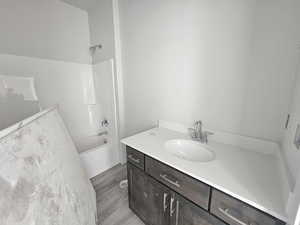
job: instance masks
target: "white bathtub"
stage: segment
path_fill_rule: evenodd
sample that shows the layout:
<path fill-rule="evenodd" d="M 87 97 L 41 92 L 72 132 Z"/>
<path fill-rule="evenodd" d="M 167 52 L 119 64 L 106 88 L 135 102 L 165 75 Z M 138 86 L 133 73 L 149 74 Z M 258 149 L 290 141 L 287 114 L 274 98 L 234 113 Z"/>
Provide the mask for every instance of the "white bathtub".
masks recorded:
<path fill-rule="evenodd" d="M 95 177 L 97 175 L 105 171 L 118 164 L 118 158 L 115 153 L 111 148 L 109 144 L 105 144 L 103 145 L 102 145 L 84 152 L 80 153 L 80 157 L 87 174 L 89 178 Z"/>
<path fill-rule="evenodd" d="M 102 144 L 87 150 L 80 150 L 80 156 L 83 166 L 84 167 L 89 178 L 95 177 L 97 175 L 105 171 L 118 164 L 119 162 L 117 152 L 108 141 L 106 144 L 103 138 L 103 141 L 101 141 L 97 142 Z"/>

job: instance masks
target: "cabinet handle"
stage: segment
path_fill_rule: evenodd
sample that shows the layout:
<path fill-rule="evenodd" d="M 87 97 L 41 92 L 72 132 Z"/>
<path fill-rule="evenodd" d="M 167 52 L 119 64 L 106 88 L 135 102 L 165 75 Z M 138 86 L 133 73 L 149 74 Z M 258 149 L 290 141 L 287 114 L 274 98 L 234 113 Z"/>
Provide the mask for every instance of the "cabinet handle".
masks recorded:
<path fill-rule="evenodd" d="M 132 184 L 133 180 L 133 174 L 131 173 L 133 173 L 132 169 L 129 170 L 130 174 L 130 184 L 129 182 L 130 187 L 129 185 L 130 195 L 132 193 L 133 183 Z"/>
<path fill-rule="evenodd" d="M 176 224 L 174 225 L 178 225 L 179 213 L 179 202 L 177 199 L 176 204 Z"/>
<path fill-rule="evenodd" d="M 224 209 L 220 207 L 219 208 L 218 207 L 219 211 L 232 220 L 241 225 L 257 225 L 257 223 L 253 222 L 245 222 L 237 218 L 231 214 L 230 213 L 229 211 L 231 210 L 227 208 Z"/>
<path fill-rule="evenodd" d="M 167 207 L 167 203 L 166 202 L 168 194 L 166 193 L 164 193 L 163 200 L 163 207 L 164 213 L 166 211 Z"/>
<path fill-rule="evenodd" d="M 128 155 L 128 158 L 134 162 L 139 164 L 140 163 L 140 159 L 137 159 L 132 156 L 133 155 Z"/>
<path fill-rule="evenodd" d="M 160 174 L 160 177 L 167 182 L 177 187 L 178 188 L 180 188 L 180 185 L 178 181 L 176 180 L 177 181 L 173 181 L 169 178 L 168 177 L 166 174 Z"/>
<path fill-rule="evenodd" d="M 173 207 L 174 199 L 175 201 L 174 197 L 171 197 L 170 204 L 170 217 L 172 217 L 174 212 L 175 212 L 175 209 Z"/>

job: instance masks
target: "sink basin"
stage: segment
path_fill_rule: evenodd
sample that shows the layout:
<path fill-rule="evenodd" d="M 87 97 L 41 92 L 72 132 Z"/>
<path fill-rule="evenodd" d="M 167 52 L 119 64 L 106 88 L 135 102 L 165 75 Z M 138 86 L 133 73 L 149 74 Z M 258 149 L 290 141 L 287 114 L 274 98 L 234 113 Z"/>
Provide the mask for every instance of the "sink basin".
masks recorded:
<path fill-rule="evenodd" d="M 206 162 L 211 161 L 215 159 L 215 153 L 206 145 L 196 141 L 191 140 L 179 139 L 174 139 L 166 142 L 165 143 L 165 147 L 167 151 L 176 156 L 183 159 L 190 161 Z"/>

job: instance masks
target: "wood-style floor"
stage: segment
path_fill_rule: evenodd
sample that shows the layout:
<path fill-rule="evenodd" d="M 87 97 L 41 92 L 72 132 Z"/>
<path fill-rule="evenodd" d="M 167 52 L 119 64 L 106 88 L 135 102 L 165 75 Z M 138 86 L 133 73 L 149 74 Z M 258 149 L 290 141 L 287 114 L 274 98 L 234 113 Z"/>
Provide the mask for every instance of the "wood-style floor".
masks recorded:
<path fill-rule="evenodd" d="M 127 175 L 126 165 L 117 165 L 109 170 L 95 177 L 91 180 L 96 192 L 97 200 L 98 220 L 98 225 L 144 225 L 144 223 L 129 209 L 128 204 L 128 192 L 127 188 L 123 189 L 119 188 L 119 184 L 121 180 L 126 179 Z"/>

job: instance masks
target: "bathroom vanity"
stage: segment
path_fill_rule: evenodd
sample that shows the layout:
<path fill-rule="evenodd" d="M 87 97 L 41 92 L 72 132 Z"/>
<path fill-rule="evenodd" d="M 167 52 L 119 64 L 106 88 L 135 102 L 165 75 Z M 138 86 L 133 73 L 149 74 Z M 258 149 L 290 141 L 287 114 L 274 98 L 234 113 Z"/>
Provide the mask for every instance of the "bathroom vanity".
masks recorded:
<path fill-rule="evenodd" d="M 189 139 L 185 134 L 161 128 L 156 128 L 122 140 L 122 143 L 126 144 L 129 193 L 129 208 L 148 225 L 251 225 L 284 225 L 286 220 L 284 205 L 282 198 L 280 182 L 275 176 L 271 177 L 270 169 L 276 170 L 273 156 L 263 153 L 241 149 L 233 146 L 211 142 L 209 146 L 214 150 L 215 157 L 212 161 L 202 162 L 182 159 L 165 150 L 166 141 L 178 138 Z"/>

